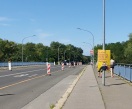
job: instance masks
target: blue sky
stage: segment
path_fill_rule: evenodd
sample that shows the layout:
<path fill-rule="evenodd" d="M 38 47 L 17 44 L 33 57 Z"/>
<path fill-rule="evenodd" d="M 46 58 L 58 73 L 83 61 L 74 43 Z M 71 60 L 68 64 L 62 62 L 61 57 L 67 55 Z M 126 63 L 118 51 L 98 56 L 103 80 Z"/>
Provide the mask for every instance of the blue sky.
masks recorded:
<path fill-rule="evenodd" d="M 75 28 L 81 28 L 90 31 L 94 35 L 94 39 L 95 45 L 103 43 L 103 0 L 0 0 L 0 38 L 9 40 L 18 43 L 22 43 L 23 38 L 25 43 L 29 42 L 38 43 L 42 43 L 49 46 L 52 41 L 57 41 L 64 44 L 73 44 L 74 46 L 81 47 L 84 51 L 84 55 L 88 55 L 91 48 L 90 44 L 93 45 L 93 36 L 88 32 L 82 31 Z M 131 16 L 132 8 L 132 0 L 106 0 L 106 43 L 112 43 L 126 41 L 129 39 L 128 36 L 132 31 L 132 14 Z M 31 37 L 24 39 L 24 38 L 32 35 L 36 35 L 36 37 Z M 81 42 L 91 43 L 89 44 L 85 44 Z"/>

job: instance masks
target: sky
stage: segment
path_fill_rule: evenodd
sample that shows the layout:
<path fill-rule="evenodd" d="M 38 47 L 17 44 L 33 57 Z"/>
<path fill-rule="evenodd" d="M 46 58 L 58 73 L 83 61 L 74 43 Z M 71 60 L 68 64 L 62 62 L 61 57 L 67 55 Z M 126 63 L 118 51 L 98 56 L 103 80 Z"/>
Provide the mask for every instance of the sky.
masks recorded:
<path fill-rule="evenodd" d="M 70 44 L 74 45 L 74 46 L 82 48 L 84 52 L 83 55 L 89 55 L 93 45 L 93 41 L 95 46 L 98 44 L 102 44 L 104 35 L 103 28 L 103 0 L 0 0 L 0 38 L 4 40 L 14 41 L 16 43 L 23 43 L 31 42 L 34 43 L 42 43 L 48 47 L 52 41 L 57 41 L 65 45 Z M 106 4 L 105 5 L 105 43 L 112 43 L 121 42 L 129 40 L 128 36 L 132 31 L 132 0 L 105 0 Z M 76 29 L 80 28 L 83 30 Z M 33 35 L 37 35 L 33 37 Z"/>

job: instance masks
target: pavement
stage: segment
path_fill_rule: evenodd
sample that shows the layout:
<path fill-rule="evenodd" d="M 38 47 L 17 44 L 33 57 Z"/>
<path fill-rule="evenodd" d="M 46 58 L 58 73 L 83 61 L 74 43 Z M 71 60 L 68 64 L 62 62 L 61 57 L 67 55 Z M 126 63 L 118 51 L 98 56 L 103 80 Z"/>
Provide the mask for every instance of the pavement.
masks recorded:
<path fill-rule="evenodd" d="M 110 73 L 108 72 L 105 73 L 105 84 L 106 85 L 102 84 L 102 78 L 98 77 L 97 74 L 97 69 L 92 67 L 91 65 L 87 65 L 83 71 L 76 77 L 68 77 L 65 81 L 64 79 L 63 82 L 62 87 L 63 85 L 64 83 L 68 82 L 69 79 L 68 78 L 72 78 L 70 82 L 71 83 L 68 83 L 63 92 L 63 93 L 56 98 L 58 99 L 50 108 L 48 103 L 48 108 L 44 108 L 42 104 L 43 98 L 44 100 L 43 96 L 47 96 L 48 99 L 50 95 L 51 94 L 48 95 L 44 94 L 39 97 L 32 102 L 28 104 L 23 108 L 21 109 L 132 109 L 132 83 L 121 78 L 116 75 L 115 74 L 113 78 L 110 77 Z M 52 88 L 53 91 L 60 88 Z M 52 99 L 54 96 L 56 95 L 52 95 Z M 59 87 L 61 86 L 59 85 L 58 85 Z"/>
<path fill-rule="evenodd" d="M 88 65 L 72 91 L 65 102 L 63 103 L 62 107 L 58 107 L 54 109 L 132 109 L 132 83 L 119 77 L 116 75 L 115 74 L 113 78 L 110 77 L 110 73 L 108 72 L 105 73 L 105 85 L 102 79 L 97 76 L 97 71 L 95 67 L 94 71 L 91 65 Z"/>
<path fill-rule="evenodd" d="M 98 84 L 96 80 L 96 78 L 94 74 L 93 69 L 91 65 L 88 65 L 83 73 L 81 77 L 74 88 L 72 92 L 66 101 L 62 108 L 63 109 L 105 109 L 105 107 L 100 90 L 98 86 Z"/>

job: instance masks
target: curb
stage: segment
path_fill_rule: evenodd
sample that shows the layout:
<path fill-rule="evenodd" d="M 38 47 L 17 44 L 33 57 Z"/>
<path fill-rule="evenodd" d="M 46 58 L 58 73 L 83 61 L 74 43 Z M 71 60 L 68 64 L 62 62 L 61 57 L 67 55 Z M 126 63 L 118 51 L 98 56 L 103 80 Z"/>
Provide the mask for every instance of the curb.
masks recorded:
<path fill-rule="evenodd" d="M 61 109 L 64 105 L 66 101 L 70 95 L 74 88 L 77 83 L 83 74 L 87 67 L 87 65 L 82 71 L 76 78 L 73 82 L 69 87 L 62 97 L 61 97 L 55 105 L 56 106 L 52 109 Z"/>

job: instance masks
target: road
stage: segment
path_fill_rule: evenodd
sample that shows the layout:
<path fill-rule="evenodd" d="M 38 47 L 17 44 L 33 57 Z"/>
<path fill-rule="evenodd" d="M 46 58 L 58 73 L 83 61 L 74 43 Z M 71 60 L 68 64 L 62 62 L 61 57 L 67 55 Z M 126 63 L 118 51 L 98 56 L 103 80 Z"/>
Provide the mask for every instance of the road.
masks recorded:
<path fill-rule="evenodd" d="M 64 71 L 61 70 L 61 66 L 55 65 L 57 66 L 51 66 L 51 76 L 46 75 L 47 73 L 47 71 L 46 66 L 42 66 L 42 65 L 40 66 L 26 67 L 13 69 L 12 71 L 4 70 L 0 70 L 0 109 L 20 109 L 30 102 L 43 93 L 44 93 L 57 84 L 64 79 L 71 75 L 78 75 L 82 70 L 85 66 L 78 66 L 74 68 L 70 68 L 67 66 L 66 65 Z M 61 90 L 60 91 L 61 93 Z"/>

